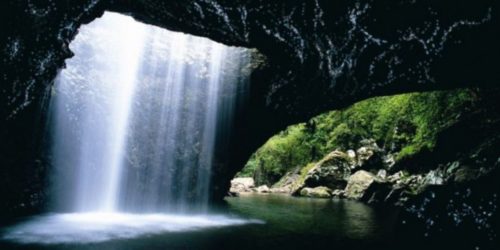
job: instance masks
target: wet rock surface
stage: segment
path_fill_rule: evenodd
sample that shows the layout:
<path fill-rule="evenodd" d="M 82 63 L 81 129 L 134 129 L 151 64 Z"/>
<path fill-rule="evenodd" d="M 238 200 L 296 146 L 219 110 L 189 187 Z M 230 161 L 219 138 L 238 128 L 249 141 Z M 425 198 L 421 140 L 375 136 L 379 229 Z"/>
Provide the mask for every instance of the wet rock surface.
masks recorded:
<path fill-rule="evenodd" d="M 352 199 L 361 199 L 365 195 L 366 191 L 370 188 L 372 184 L 377 183 L 383 182 L 373 174 L 363 170 L 360 170 L 355 173 L 349 177 L 348 183 L 345 189 L 345 197 Z"/>
<path fill-rule="evenodd" d="M 253 84 L 249 92 L 248 103 L 239 111 L 228 151 L 217 152 L 212 192 L 214 200 L 220 200 L 227 190 L 231 178 L 244 164 L 252 152 L 271 135 L 290 124 L 305 120 L 324 111 L 342 107 L 370 96 L 403 92 L 461 87 L 468 85 L 486 87 L 496 84 L 499 78 L 495 64 L 500 57 L 499 36 L 499 2 L 494 0 L 478 2 L 470 1 L 338 1 L 317 0 L 313 1 L 208 0 L 170 1 L 148 0 L 129 1 L 125 0 L 8 1 L 0 2 L 2 31 L 0 42 L 2 57 L 0 75 L 3 84 L 0 88 L 0 140 L 0 158 L 2 167 L 0 196 L 5 197 L 0 210 L 10 213 L 14 211 L 31 211 L 43 207 L 45 178 L 49 160 L 44 155 L 43 125 L 47 119 L 46 104 L 56 74 L 64 65 L 64 60 L 72 56 L 69 45 L 81 25 L 90 22 L 108 10 L 127 14 L 143 22 L 174 30 L 208 37 L 227 44 L 257 48 L 262 56 L 251 76 Z M 458 179 L 475 175 L 461 169 Z"/>
<path fill-rule="evenodd" d="M 381 148 L 372 140 L 363 140 L 358 144 L 362 146 L 356 150 L 349 150 L 345 152 L 338 150 L 332 151 L 312 167 L 302 180 L 296 171 L 288 173 L 277 183 L 273 187 L 270 192 L 278 190 L 282 193 L 287 193 L 300 196 L 312 197 L 310 194 L 313 189 L 319 187 L 328 189 L 329 196 L 347 198 L 372 203 L 378 203 L 393 204 L 402 206 L 413 201 L 422 195 L 437 187 L 448 187 L 474 185 L 490 175 L 498 169 L 498 152 L 494 149 L 499 146 L 500 140 L 496 131 L 499 119 L 488 118 L 488 124 L 484 124 L 479 127 L 467 127 L 468 132 L 478 129 L 485 133 L 483 140 L 478 140 L 476 144 L 455 153 L 456 157 L 450 158 L 435 150 L 432 155 L 434 163 L 432 167 L 426 165 L 417 172 L 411 168 L 403 170 L 392 169 L 393 164 L 383 160 L 393 156 L 393 153 Z M 441 140 L 435 147 L 439 149 L 446 146 L 450 142 Z M 449 131 L 444 129 L 439 136 L 444 137 Z M 491 191 L 496 193 L 496 184 Z M 500 113 L 496 113 L 490 117 L 497 117 Z M 423 150 L 422 154 L 429 154 Z"/>
<path fill-rule="evenodd" d="M 232 180 L 231 181 L 230 193 L 235 193 L 252 192 L 252 189 L 255 188 L 255 182 L 253 178 L 245 177 L 247 178 L 244 177 L 240 178 L 236 178 Z"/>
<path fill-rule="evenodd" d="M 349 155 L 343 152 L 339 151 L 333 151 L 324 158 L 313 167 L 307 174 L 304 181 L 304 185 L 309 187 L 324 186 L 334 189 L 343 189 L 345 186 L 350 173 L 350 169 L 354 162 L 354 159 L 349 157 Z"/>
<path fill-rule="evenodd" d="M 327 187 L 321 186 L 313 188 L 305 188 L 301 189 L 300 194 L 300 195 L 305 197 L 320 198 L 331 198 L 332 196 L 332 190 Z"/>
<path fill-rule="evenodd" d="M 0 0 L 0 52 L 2 56 L 0 71 L 0 175 L 1 217 L 38 212 L 46 205 L 47 172 L 50 167 L 43 127 L 48 117 L 47 102 L 57 71 L 64 67 L 64 60 L 72 56 L 69 44 L 82 25 L 90 22 L 108 10 L 130 15 L 140 21 L 169 29 L 207 37 L 226 44 L 256 48 L 251 76 L 252 84 L 248 94 L 248 102 L 239 109 L 228 149 L 216 153 L 212 193 L 213 200 L 221 200 L 226 193 L 231 179 L 243 166 L 253 152 L 268 138 L 288 125 L 307 120 L 321 112 L 344 107 L 367 97 L 414 91 L 421 91 L 472 86 L 486 88 L 497 86 L 499 81 L 498 62 L 500 55 L 500 2 L 495 0 L 475 1 L 465 0 L 423 1 L 317 0 L 169 0 L 62 0 L 58 1 Z M 342 173 L 333 177 L 333 197 L 343 197 L 350 175 L 360 169 L 384 179 L 385 183 L 374 182 L 355 196 L 366 202 L 399 204 L 403 210 L 398 226 L 401 234 L 398 242 L 405 247 L 410 243 L 418 250 L 420 244 L 442 249 L 498 249 L 499 159 L 498 116 L 491 117 L 491 112 L 476 115 L 442 133 L 441 140 L 433 151 L 407 161 L 396 162 L 389 147 L 374 163 L 365 158 L 371 154 L 364 149 L 344 152 L 351 159 L 360 155 L 362 160 L 353 165 L 347 160 L 336 157 L 336 171 L 317 169 L 310 177 L 311 185 L 332 183 L 327 173 Z M 270 192 L 291 192 L 307 188 L 297 175 L 291 175 L 286 186 L 270 188 Z M 496 100 L 489 107 L 499 107 Z"/>
<path fill-rule="evenodd" d="M 395 207 L 400 210 L 395 228 L 398 245 L 413 242 L 409 249 L 421 249 L 425 248 L 438 249 L 447 246 L 456 249 L 496 249 L 498 240 L 498 210 L 500 203 L 500 186 L 498 181 L 500 165 L 498 150 L 500 139 L 498 131 L 498 120 L 499 112 L 484 121 L 478 122 L 479 126 L 467 126 L 466 131 L 482 137 L 474 143 L 454 152 L 453 157 L 447 156 L 440 151 L 433 151 L 434 165 L 426 165 L 418 172 L 414 172 L 413 163 L 410 169 L 394 170 L 388 165 L 381 161 L 377 171 L 358 170 L 350 171 L 345 188 L 333 190 L 323 186 L 307 186 L 304 181 L 294 195 L 317 198 L 344 198 L 356 200 L 382 207 Z M 452 140 L 447 134 L 451 131 L 444 130 L 440 136 L 447 139 L 439 142 L 436 148 L 449 147 L 451 142 L 455 148 L 463 138 L 457 137 Z M 324 158 L 332 160 L 332 156 L 342 156 L 349 155 L 347 151 L 343 154 L 335 151 Z M 381 151 L 377 154 L 392 154 L 389 152 Z M 346 163 L 346 169 L 350 169 Z"/>
<path fill-rule="evenodd" d="M 269 187 L 267 185 L 264 185 L 260 186 L 256 188 L 255 189 L 256 192 L 259 193 L 269 193 L 270 191 Z"/>

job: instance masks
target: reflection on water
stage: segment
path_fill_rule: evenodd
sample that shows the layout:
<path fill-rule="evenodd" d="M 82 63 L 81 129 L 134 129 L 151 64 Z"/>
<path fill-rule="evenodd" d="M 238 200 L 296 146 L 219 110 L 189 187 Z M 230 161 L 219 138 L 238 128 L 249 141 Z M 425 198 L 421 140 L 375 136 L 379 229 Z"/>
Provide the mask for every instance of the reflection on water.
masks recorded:
<path fill-rule="evenodd" d="M 250 223 L 262 223 L 261 221 L 253 220 L 245 220 L 216 215 L 208 216 L 169 215 L 165 214 L 137 214 L 115 213 L 72 213 L 68 214 L 52 214 L 35 217 L 11 227 L 6 228 L 6 232 L 2 235 L 1 239 L 24 244 L 47 244 L 90 243 L 102 242 L 119 239 L 137 238 L 143 236 L 159 234 L 171 232 L 180 232 L 202 230 L 207 228 L 240 225 Z"/>
<path fill-rule="evenodd" d="M 372 240 L 377 241 L 389 236 L 387 234 L 391 228 L 393 212 L 376 211 L 371 207 L 359 202 L 344 200 L 314 199 L 292 197 L 281 195 L 259 195 L 250 194 L 237 198 L 227 198 L 231 210 L 251 218 L 257 218 L 266 221 L 267 232 L 270 232 L 276 235 L 295 234 L 308 235 L 312 237 L 344 238 L 349 239 Z"/>
<path fill-rule="evenodd" d="M 245 214 L 251 217 L 259 218 L 267 222 L 278 230 L 284 230 L 296 233 L 304 232 L 315 233 L 333 233 L 345 235 L 354 238 L 362 238 L 371 237 L 375 235 L 377 231 L 376 218 L 371 208 L 361 203 L 340 200 L 336 201 L 332 200 L 315 199 L 299 198 L 275 195 L 247 195 L 242 198 L 227 198 L 232 210 Z"/>
<path fill-rule="evenodd" d="M 228 206 L 217 214 L 224 213 L 225 217 L 213 218 L 190 216 L 164 216 L 162 221 L 156 221 L 154 217 L 125 217 L 123 222 L 111 220 L 111 225 L 107 225 L 105 234 L 98 230 L 103 229 L 92 224 L 81 224 L 89 229 L 97 228 L 96 236 L 112 236 L 100 242 L 80 240 L 85 236 L 72 234 L 73 239 L 64 240 L 65 244 L 43 244 L 26 242 L 22 244 L 0 239 L 0 249 L 138 249 L 277 249 L 300 249 L 304 250 L 317 249 L 372 249 L 387 248 L 393 240 L 391 231 L 395 213 L 392 211 L 376 209 L 357 202 L 340 200 L 325 200 L 291 197 L 280 195 L 244 195 L 240 197 L 226 199 Z M 54 230 L 53 225 L 40 223 L 36 226 L 46 230 Z M 57 224 L 63 228 L 68 227 L 75 232 L 83 229 L 66 224 Z M 26 228 L 18 227 L 17 237 L 29 232 Z M 63 239 L 72 231 L 60 230 L 59 239 Z M 135 237 L 115 237 L 121 235 L 131 235 Z M 265 221 L 265 223 L 249 223 L 247 222 Z M 134 227 L 146 229 L 138 232 Z M 99 219 L 100 223 L 107 222 Z"/>

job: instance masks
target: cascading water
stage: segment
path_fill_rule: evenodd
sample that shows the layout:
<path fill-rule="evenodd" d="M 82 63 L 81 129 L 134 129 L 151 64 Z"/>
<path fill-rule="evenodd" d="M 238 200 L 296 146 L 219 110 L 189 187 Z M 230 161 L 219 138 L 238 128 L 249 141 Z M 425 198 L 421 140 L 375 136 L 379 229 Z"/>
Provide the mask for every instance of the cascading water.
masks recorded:
<path fill-rule="evenodd" d="M 92 211 L 107 212 L 120 211 L 153 212 L 201 210 L 207 201 L 211 166 L 218 118 L 227 117 L 218 113 L 218 105 L 232 105 L 237 89 L 238 82 L 227 82 L 234 79 L 244 54 L 242 49 L 228 47 L 206 39 L 168 31 L 134 22 L 130 19 L 117 14 L 107 14 L 104 18 L 83 28 L 71 47 L 77 56 L 67 62 L 67 67 L 57 78 L 54 105 L 56 122 L 54 132 L 55 144 L 54 151 L 55 165 L 60 171 L 55 180 L 67 180 L 57 187 L 62 206 L 73 211 L 83 212 Z"/>
<path fill-rule="evenodd" d="M 139 211 L 173 211 L 182 212 L 188 210 L 203 211 L 208 200 L 208 190 L 217 123 L 227 123 L 227 116 L 219 108 L 233 105 L 238 85 L 234 80 L 243 51 L 233 48 L 229 48 L 205 39 L 190 37 L 183 34 L 173 33 L 157 29 L 151 36 L 151 46 L 144 52 L 142 68 L 139 72 L 141 83 L 135 94 L 130 130 L 129 130 L 127 155 L 128 159 L 122 191 L 121 207 L 128 210 Z"/>
<path fill-rule="evenodd" d="M 60 243 L 78 239 L 83 242 L 91 242 L 123 237 L 134 237 L 140 234 L 249 223 L 248 220 L 207 215 L 183 216 L 178 213 L 206 211 L 214 149 L 217 144 L 218 127 L 227 127 L 235 108 L 236 97 L 245 90 L 245 79 L 240 72 L 248 61 L 245 49 L 227 47 L 206 39 L 173 32 L 135 22 L 132 18 L 107 12 L 102 18 L 82 28 L 70 47 L 76 56 L 67 61 L 67 67 L 61 71 L 56 81 L 51 102 L 53 135 L 53 162 L 56 172 L 53 179 L 54 210 L 66 213 L 39 218 L 14 228 L 5 238 L 25 242 Z"/>
<path fill-rule="evenodd" d="M 54 126 L 54 166 L 59 172 L 55 178 L 56 182 L 64 180 L 55 190 L 59 190 L 66 210 L 82 212 L 87 211 L 116 211 L 118 201 L 126 147 L 126 137 L 133 98 L 139 77 L 139 65 L 146 41 L 147 30 L 140 24 L 119 25 L 124 20 L 113 15 L 81 29 L 71 48 L 77 56 L 67 61 L 67 68 L 62 71 L 56 80 L 55 87 L 56 92 L 53 98 Z"/>

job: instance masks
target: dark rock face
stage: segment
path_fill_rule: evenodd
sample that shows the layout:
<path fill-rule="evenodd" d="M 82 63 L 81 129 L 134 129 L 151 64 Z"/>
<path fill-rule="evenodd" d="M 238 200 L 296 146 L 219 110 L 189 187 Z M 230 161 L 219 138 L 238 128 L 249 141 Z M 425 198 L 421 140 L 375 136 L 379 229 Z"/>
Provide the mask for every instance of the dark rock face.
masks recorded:
<path fill-rule="evenodd" d="M 332 189 L 342 189 L 346 187 L 348 177 L 351 173 L 351 169 L 354 164 L 355 159 L 349 157 L 346 153 L 339 151 L 334 151 L 326 156 L 311 169 L 307 175 L 304 180 L 304 185 L 307 187 L 312 187 L 325 186 Z"/>
<path fill-rule="evenodd" d="M 500 78 L 494 74 L 495 57 L 500 51 L 495 44 L 500 40 L 500 32 L 495 28 L 498 23 L 498 4 L 494 1 L 484 1 L 480 4 L 469 1 L 350 1 L 330 1 L 324 0 L 304 1 L 226 0 L 170 1 L 163 3 L 154 0 L 128 1 L 117 0 L 109 9 L 129 13 L 140 21 L 211 38 L 228 44 L 257 48 L 270 59 L 273 76 L 257 84 L 256 88 L 262 88 L 259 98 L 270 112 L 282 113 L 288 119 L 302 120 L 307 116 L 345 105 L 369 96 L 408 91 L 437 89 L 471 85 L 489 85 Z"/>
<path fill-rule="evenodd" d="M 500 187 L 498 180 L 500 171 L 496 170 L 475 182 L 441 186 L 431 186 L 417 198 L 410 201 L 402 210 L 396 226 L 397 236 L 400 242 L 415 242 L 414 249 L 421 249 L 432 245 L 434 250 L 446 247 L 454 249 L 498 249 L 498 233 L 500 229 L 498 208 L 499 204 Z"/>
<path fill-rule="evenodd" d="M 63 67 L 65 59 L 73 55 L 67 47 L 76 34 L 79 26 L 95 19 L 107 10 L 128 14 L 140 21 L 174 30 L 208 37 L 227 44 L 256 48 L 268 58 L 267 62 L 253 72 L 249 103 L 238 113 L 229 151 L 218 152 L 213 182 L 213 199 L 218 200 L 226 193 L 231 177 L 241 168 L 252 152 L 271 135 L 289 124 L 305 120 L 324 111 L 342 107 L 370 96 L 415 91 L 472 86 L 488 87 L 497 84 L 500 76 L 496 71 L 497 60 L 500 56 L 500 3 L 494 0 L 476 1 L 467 0 L 421 1 L 397 0 L 339 0 L 170 0 L 69 0 L 51 1 L 7 0 L 0 3 L 1 24 L 0 47 L 2 55 L 0 74 L 2 81 L 0 88 L 0 163 L 2 167 L 0 175 L 0 196 L 4 197 L 0 210 L 40 207 L 41 193 L 48 160 L 40 157 L 43 147 L 43 125 L 48 116 L 45 109 L 48 95 L 57 71 Z"/>
<path fill-rule="evenodd" d="M 44 125 L 48 115 L 46 111 L 50 90 L 57 72 L 64 64 L 64 60 L 73 55 L 67 46 L 76 33 L 78 26 L 91 21 L 103 11 L 98 9 L 96 1 L 1 1 L 0 6 L 1 19 L 0 48 L 1 58 L 0 75 L 2 83 L 0 87 L 0 186 L 0 195 L 3 199 L 0 210 L 4 216 L 21 213 L 34 212 L 40 209 L 45 199 L 44 195 L 46 175 L 50 160 L 46 156 L 46 142 Z"/>

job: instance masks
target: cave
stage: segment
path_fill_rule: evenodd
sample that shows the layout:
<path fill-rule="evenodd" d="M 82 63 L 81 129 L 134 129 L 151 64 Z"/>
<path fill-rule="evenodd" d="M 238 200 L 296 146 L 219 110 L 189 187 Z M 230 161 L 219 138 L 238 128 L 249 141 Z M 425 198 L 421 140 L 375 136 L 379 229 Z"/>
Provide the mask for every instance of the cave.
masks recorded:
<path fill-rule="evenodd" d="M 0 3 L 2 29 L 0 43 L 2 50 L 0 100 L 0 196 L 0 247 L 28 249 L 37 248 L 86 248 L 183 249 L 278 249 L 323 248 L 336 243 L 340 249 L 415 248 L 497 249 L 499 228 L 498 205 L 499 90 L 498 59 L 500 55 L 500 7 L 498 1 L 362 0 L 350 1 L 306 0 L 172 0 L 59 0 L 9 0 Z M 141 84 L 150 86 L 150 91 L 115 87 L 116 91 L 92 90 L 116 102 L 117 109 L 96 107 L 103 104 L 73 87 L 61 94 L 65 74 L 75 68 L 75 61 L 79 62 L 81 82 L 118 78 L 119 83 L 140 74 Z M 119 176 L 106 172 L 90 173 L 76 161 L 61 169 L 57 167 L 60 156 L 52 151 L 76 154 L 78 142 L 70 143 L 63 139 L 92 130 L 86 150 L 107 160 L 92 160 L 82 165 L 116 166 L 111 155 L 126 152 L 126 167 Z M 113 28 L 97 37 L 87 36 L 87 44 L 78 49 L 78 37 L 110 15 L 120 17 Z M 51 240 L 44 233 L 27 241 L 19 240 L 23 233 L 28 234 L 31 221 L 42 231 L 54 231 L 57 239 L 80 237 L 81 242 Z M 155 153 L 157 148 L 197 157 L 187 160 L 172 156 L 172 163 L 150 161 L 146 155 Z M 71 228 L 71 223 L 90 228 L 105 221 L 111 229 L 112 239 Z M 158 112 L 182 121 L 180 127 L 189 131 L 173 137 L 170 123 L 162 120 Z M 155 65 L 170 64 L 175 54 L 190 55 L 190 64 L 174 63 L 172 73 Z M 113 205 L 103 202 L 123 181 L 131 183 Z M 148 42 L 141 40 L 142 32 L 136 25 L 167 34 Z M 53 111 L 64 102 L 79 112 L 63 113 L 60 119 Z M 89 129 L 76 130 L 66 120 L 73 114 Z M 170 91 L 182 92 L 159 101 L 158 108 L 146 102 Z M 74 184 L 84 179 L 86 194 L 72 195 Z M 142 63 L 135 54 L 134 42 L 144 44 Z M 113 32 L 119 41 L 110 47 L 102 46 Z M 174 101 L 186 109 L 177 116 L 168 107 L 175 107 Z M 203 70 L 208 70 L 207 83 L 194 78 Z M 119 149 L 124 141 L 135 141 L 136 148 Z M 215 80 L 209 72 L 234 72 Z M 110 141 L 109 146 L 97 147 L 91 143 L 99 140 Z M 95 210 L 100 212 L 77 217 L 71 213 Z M 84 200 L 76 211 L 67 201 Z M 183 53 L 184 42 L 199 51 Z M 217 55 L 211 46 L 224 53 L 203 63 L 203 58 Z M 154 54 L 156 46 L 171 46 L 169 50 Z M 116 206 L 125 207 L 126 214 L 113 213 Z M 116 57 L 111 66 L 98 59 Z M 209 94 L 219 87 L 228 92 L 218 95 Z M 110 93 L 144 97 L 115 98 Z M 133 111 L 149 105 L 158 111 Z M 93 55 L 96 59 L 81 59 L 81 53 Z M 225 215 L 212 217 L 204 210 Z M 100 47 L 90 54 L 84 48 Z M 107 67 L 107 73 L 94 73 Z M 183 77 L 175 76 L 180 67 Z M 151 119 L 141 113 L 152 112 Z M 128 135 L 121 139 L 113 134 Z"/>

